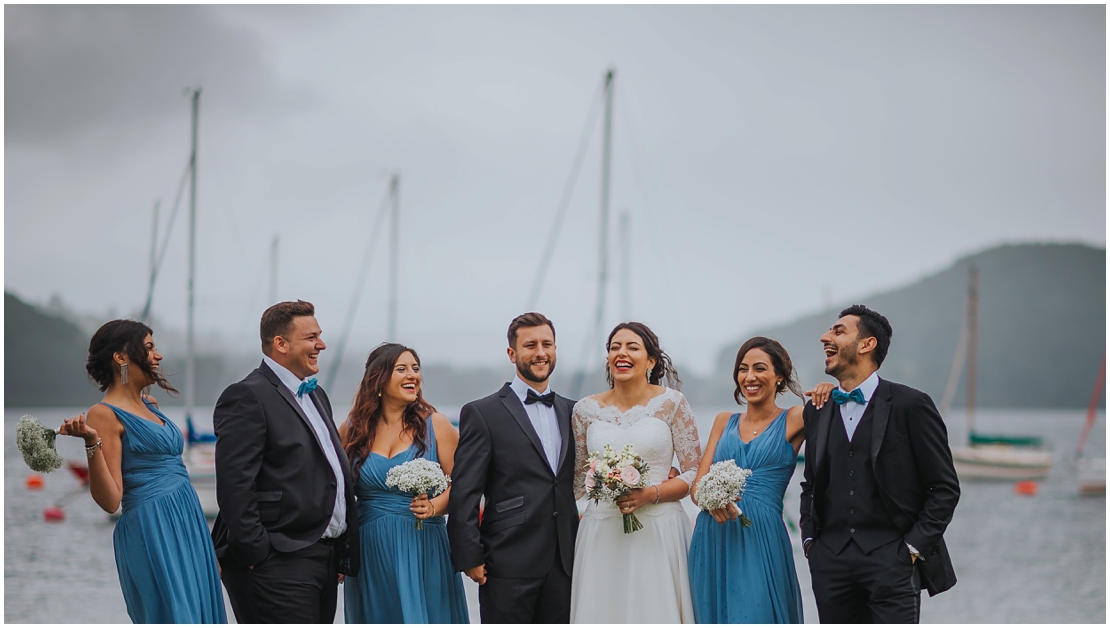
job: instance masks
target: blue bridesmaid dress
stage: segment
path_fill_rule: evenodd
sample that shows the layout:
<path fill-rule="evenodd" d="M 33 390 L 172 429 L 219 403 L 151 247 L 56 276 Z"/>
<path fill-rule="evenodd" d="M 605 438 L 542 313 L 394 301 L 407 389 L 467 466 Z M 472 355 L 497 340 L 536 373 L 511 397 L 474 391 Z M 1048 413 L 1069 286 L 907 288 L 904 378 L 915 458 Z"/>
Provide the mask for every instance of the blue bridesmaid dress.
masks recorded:
<path fill-rule="evenodd" d="M 108 404 L 123 425 L 121 470 L 123 485 L 122 514 L 115 527 L 113 538 L 117 570 L 128 614 L 134 623 L 226 623 L 226 615 L 215 553 L 203 511 L 182 459 L 184 440 L 178 428 L 150 403 L 146 406 L 162 421 L 160 425 Z"/>
<path fill-rule="evenodd" d="M 345 623 L 470 623 L 461 576 L 452 565 L 444 515 L 425 519 L 422 530 L 415 529 L 416 519 L 409 508 L 413 495 L 385 485 L 389 469 L 415 458 L 415 444 L 390 459 L 372 452 L 361 467 L 355 491 L 360 525 L 361 565 L 358 577 L 347 577 L 343 583 Z M 430 416 L 427 421 L 427 446 L 423 458 L 438 462 L 434 430 Z"/>
<path fill-rule="evenodd" d="M 689 570 L 696 623 L 801 623 L 803 619 L 800 589 L 796 574 L 792 547 L 783 519 L 783 497 L 796 466 L 796 453 L 786 438 L 786 413 L 785 409 L 766 429 L 748 444 L 740 439 L 738 430 L 739 414 L 732 415 L 717 445 L 713 463 L 733 459 L 740 468 L 751 469 L 739 507 L 753 524 L 745 528 L 738 519 L 720 525 L 705 511 L 698 514 L 689 552 Z"/>

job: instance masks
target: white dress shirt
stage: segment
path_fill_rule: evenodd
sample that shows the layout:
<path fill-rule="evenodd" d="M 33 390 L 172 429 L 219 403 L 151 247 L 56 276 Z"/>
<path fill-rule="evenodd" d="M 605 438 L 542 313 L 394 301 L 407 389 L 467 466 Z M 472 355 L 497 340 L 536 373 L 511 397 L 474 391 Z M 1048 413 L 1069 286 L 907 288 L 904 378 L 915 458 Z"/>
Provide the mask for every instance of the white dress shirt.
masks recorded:
<path fill-rule="evenodd" d="M 550 467 L 554 471 L 558 472 L 558 458 L 562 443 L 562 438 L 554 406 L 550 407 L 542 403 L 524 404 L 529 389 L 541 394 L 527 384 L 517 375 L 509 385 L 520 400 L 541 442 Z M 544 394 L 552 392 L 550 388 Z"/>
<path fill-rule="evenodd" d="M 864 399 L 863 405 L 854 401 L 849 401 L 840 406 L 840 411 L 849 442 L 851 441 L 855 431 L 879 383 L 878 372 L 874 372 L 856 388 L 862 392 Z M 839 390 L 847 395 L 849 392 L 838 386 Z"/>
<path fill-rule="evenodd" d="M 339 458 L 324 419 L 307 393 L 299 398 L 296 394 L 303 380 L 299 379 L 290 371 L 267 356 L 263 356 L 263 360 L 277 375 L 283 384 L 290 390 L 307 417 L 322 447 L 323 452 L 335 475 L 337 487 L 334 506 L 330 521 L 321 538 L 334 538 L 340 536 L 346 529 L 346 507 L 345 482 Z"/>

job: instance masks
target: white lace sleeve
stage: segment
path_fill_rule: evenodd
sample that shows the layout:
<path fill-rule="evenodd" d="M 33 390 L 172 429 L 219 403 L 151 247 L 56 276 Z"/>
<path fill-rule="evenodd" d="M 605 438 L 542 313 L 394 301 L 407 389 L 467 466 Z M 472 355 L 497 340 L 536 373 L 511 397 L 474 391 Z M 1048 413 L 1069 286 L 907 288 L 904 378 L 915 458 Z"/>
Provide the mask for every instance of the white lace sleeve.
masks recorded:
<path fill-rule="evenodd" d="M 679 399 L 671 416 L 669 422 L 674 450 L 679 462 L 680 473 L 678 477 L 692 487 L 701 458 L 702 452 L 694 415 L 686 399 L 681 393 L 677 393 Z"/>
<path fill-rule="evenodd" d="M 585 476 L 585 463 L 588 457 L 587 444 L 587 430 L 589 421 L 582 411 L 582 402 L 575 404 L 572 414 L 572 427 L 574 435 L 575 457 L 575 466 L 573 488 L 576 501 L 585 495 L 586 491 L 584 484 Z"/>

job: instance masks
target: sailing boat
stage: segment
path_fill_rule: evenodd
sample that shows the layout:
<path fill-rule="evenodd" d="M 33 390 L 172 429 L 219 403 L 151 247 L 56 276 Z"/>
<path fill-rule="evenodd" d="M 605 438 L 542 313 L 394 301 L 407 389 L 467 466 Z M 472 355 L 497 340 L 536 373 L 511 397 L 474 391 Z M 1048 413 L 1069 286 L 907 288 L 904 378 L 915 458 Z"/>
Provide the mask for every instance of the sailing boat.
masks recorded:
<path fill-rule="evenodd" d="M 982 480 L 1020 480 L 1041 479 L 1047 476 L 1053 464 L 1053 455 L 1043 448 L 1042 440 L 1037 437 L 997 435 L 987 435 L 976 431 L 975 424 L 976 396 L 978 287 L 978 268 L 972 263 L 969 268 L 968 314 L 966 332 L 966 357 L 967 361 L 966 402 L 968 447 L 954 449 L 952 453 L 956 470 L 961 479 Z M 944 407 L 950 402 L 950 395 L 946 393 Z M 955 373 L 960 364 L 960 359 L 953 365 Z"/>
<path fill-rule="evenodd" d="M 1097 417 L 1098 404 L 1101 398 L 1105 382 L 1106 366 L 1106 356 L 1105 350 L 1100 369 L 1088 408 L 1085 425 L 1081 433 L 1076 452 L 1076 468 L 1079 494 L 1084 495 L 1105 495 L 1106 489 L 1106 471 L 1105 458 L 1087 458 L 1083 455 L 1087 439 Z"/>

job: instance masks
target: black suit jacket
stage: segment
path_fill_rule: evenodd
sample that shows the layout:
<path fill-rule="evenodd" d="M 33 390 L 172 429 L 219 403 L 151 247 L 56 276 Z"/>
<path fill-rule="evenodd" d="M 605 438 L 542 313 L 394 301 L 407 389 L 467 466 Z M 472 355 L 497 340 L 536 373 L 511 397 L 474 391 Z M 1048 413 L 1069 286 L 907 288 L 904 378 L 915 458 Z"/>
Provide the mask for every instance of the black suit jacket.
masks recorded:
<path fill-rule="evenodd" d="M 217 502 L 220 508 L 212 533 L 217 555 L 221 560 L 232 558 L 244 565 L 252 565 L 264 559 L 272 548 L 284 552 L 292 552 L 317 542 L 326 529 L 334 508 L 337 489 L 345 491 L 348 550 L 341 561 L 344 573 L 356 575 L 358 571 L 358 524 L 353 481 L 348 461 L 333 422 L 331 404 L 322 388 L 317 387 L 310 396 L 328 428 L 344 474 L 344 486 L 340 488 L 315 432 L 293 394 L 281 381 L 271 368 L 264 362 L 243 380 L 230 386 L 221 395 L 214 410 L 216 482 Z"/>
<path fill-rule="evenodd" d="M 904 535 L 904 540 L 925 556 L 919 567 L 931 596 L 944 591 L 955 585 L 956 577 L 942 536 L 953 515 L 960 493 L 944 423 L 930 397 L 910 387 L 881 379 L 870 402 L 873 406 L 871 456 L 874 473 L 885 511 Z M 830 401 L 819 411 L 809 402 L 803 412 L 805 427 L 805 463 L 800 506 L 802 538 L 818 539 L 821 533 L 823 495 L 829 483 L 827 449 L 829 433 L 832 428 L 834 404 Z"/>
<path fill-rule="evenodd" d="M 551 469 L 538 436 L 521 402 L 506 383 L 499 392 L 463 406 L 460 416 L 460 441 L 456 451 L 451 498 L 451 512 L 447 525 L 454 565 L 459 571 L 485 564 L 488 576 L 508 578 L 538 578 L 546 575 L 555 560 L 559 560 L 568 576 L 572 573 L 574 542 L 578 524 L 578 515 L 572 487 L 575 467 L 575 452 L 571 422 L 572 400 L 556 395 L 554 406 L 562 439 L 557 472 Z M 484 515 L 479 519 L 480 500 L 485 495 Z"/>

